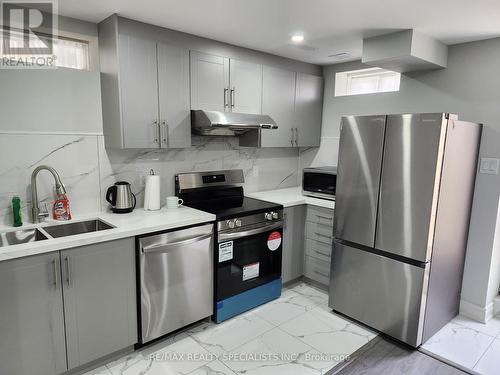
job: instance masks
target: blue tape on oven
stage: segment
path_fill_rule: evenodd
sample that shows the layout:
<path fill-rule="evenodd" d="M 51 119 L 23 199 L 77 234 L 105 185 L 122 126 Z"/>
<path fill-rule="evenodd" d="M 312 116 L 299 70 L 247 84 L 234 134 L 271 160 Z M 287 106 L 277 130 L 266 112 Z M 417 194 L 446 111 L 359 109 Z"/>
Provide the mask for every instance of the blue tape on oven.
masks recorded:
<path fill-rule="evenodd" d="M 282 280 L 279 278 L 263 285 L 246 291 L 221 301 L 217 301 L 216 308 L 215 321 L 218 323 L 222 322 L 246 311 L 280 297 L 282 288 Z"/>

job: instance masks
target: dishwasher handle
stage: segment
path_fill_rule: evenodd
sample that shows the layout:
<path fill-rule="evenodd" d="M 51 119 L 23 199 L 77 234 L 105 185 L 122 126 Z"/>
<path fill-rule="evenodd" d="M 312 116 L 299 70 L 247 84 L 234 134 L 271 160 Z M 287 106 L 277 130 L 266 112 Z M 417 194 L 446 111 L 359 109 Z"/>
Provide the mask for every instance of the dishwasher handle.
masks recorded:
<path fill-rule="evenodd" d="M 177 248 L 187 245 L 202 241 L 206 239 L 210 238 L 214 235 L 212 233 L 208 233 L 203 235 L 179 241 L 173 242 L 169 242 L 151 245 L 142 247 L 142 253 L 165 253 Z"/>

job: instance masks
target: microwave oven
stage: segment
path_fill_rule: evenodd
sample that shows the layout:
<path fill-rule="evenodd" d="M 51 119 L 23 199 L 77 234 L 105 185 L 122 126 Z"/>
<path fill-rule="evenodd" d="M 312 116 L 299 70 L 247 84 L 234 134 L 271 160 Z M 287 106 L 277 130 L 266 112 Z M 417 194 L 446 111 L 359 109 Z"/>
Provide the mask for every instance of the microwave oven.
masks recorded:
<path fill-rule="evenodd" d="M 337 173 L 337 167 L 316 167 L 314 168 L 307 168 L 303 169 L 302 190 L 303 195 L 324 199 L 335 200 Z"/>

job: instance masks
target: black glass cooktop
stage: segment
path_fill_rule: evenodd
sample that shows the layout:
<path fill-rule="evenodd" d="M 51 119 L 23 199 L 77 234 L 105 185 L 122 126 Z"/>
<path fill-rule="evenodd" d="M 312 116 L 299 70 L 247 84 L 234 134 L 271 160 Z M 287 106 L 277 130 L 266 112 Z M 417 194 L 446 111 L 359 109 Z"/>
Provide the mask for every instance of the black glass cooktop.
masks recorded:
<path fill-rule="evenodd" d="M 239 187 L 227 189 L 214 189 L 198 190 L 184 193 L 179 195 L 184 201 L 184 205 L 207 212 L 214 214 L 220 220 L 275 210 L 282 209 L 281 205 L 257 199 L 245 197 L 243 195 L 243 190 Z"/>

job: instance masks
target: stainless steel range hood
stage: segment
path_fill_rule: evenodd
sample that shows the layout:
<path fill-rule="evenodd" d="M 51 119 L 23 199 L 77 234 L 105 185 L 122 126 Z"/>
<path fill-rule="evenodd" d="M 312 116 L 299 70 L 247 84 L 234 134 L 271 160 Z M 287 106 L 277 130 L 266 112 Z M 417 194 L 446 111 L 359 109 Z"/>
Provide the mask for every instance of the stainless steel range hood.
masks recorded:
<path fill-rule="evenodd" d="M 197 135 L 214 136 L 237 136 L 252 131 L 260 132 L 263 129 L 277 129 L 278 127 L 274 120 L 270 116 L 266 115 L 250 114 L 199 110 L 192 110 L 191 114 L 192 132 Z"/>

